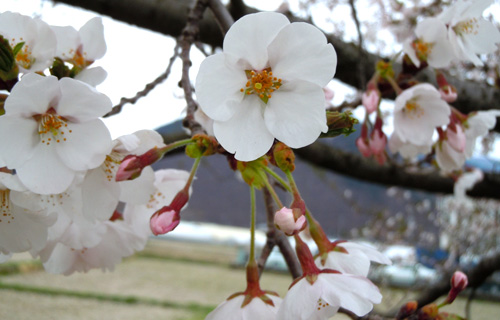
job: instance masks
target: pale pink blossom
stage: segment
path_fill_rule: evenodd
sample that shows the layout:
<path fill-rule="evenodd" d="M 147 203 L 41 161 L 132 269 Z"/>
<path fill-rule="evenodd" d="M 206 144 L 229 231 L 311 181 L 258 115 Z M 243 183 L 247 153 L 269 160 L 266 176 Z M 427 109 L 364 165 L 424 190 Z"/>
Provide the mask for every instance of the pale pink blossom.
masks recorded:
<path fill-rule="evenodd" d="M 17 64 L 21 73 L 43 71 L 51 65 L 55 56 L 56 50 L 56 37 L 54 33 L 46 23 L 39 19 L 33 19 L 30 17 L 22 15 L 18 13 L 8 12 L 0 13 L 0 35 L 7 39 L 13 49 L 18 43 L 24 43 L 23 47 L 18 53 L 15 58 Z"/>
<path fill-rule="evenodd" d="M 37 206 L 30 207 L 25 205 L 28 197 L 37 197 L 37 195 L 30 193 L 20 182 L 17 176 L 2 172 L 0 172 L 0 253 L 7 255 L 13 253 L 22 252 L 32 250 L 39 250 L 44 247 L 48 237 L 48 229 L 55 221 L 55 216 L 49 213 L 42 207 L 40 202 Z"/>
<path fill-rule="evenodd" d="M 324 256 L 320 256 L 316 257 L 315 262 L 318 267 L 336 270 L 342 273 L 357 275 L 367 277 L 369 270 L 371 261 L 381 264 L 391 265 L 392 264 L 391 260 L 374 248 L 352 242 L 339 242 L 334 249 L 330 251 Z"/>
<path fill-rule="evenodd" d="M 293 210 L 285 207 L 284 207 L 275 213 L 274 220 L 275 226 L 289 236 L 297 234 L 305 228 L 307 223 L 305 216 L 301 214 L 298 218 L 295 218 Z"/>
<path fill-rule="evenodd" d="M 381 302 L 382 297 L 377 287 L 364 277 L 355 275 L 336 273 L 325 273 L 321 272 L 311 283 L 307 277 L 303 277 L 290 288 L 283 301 L 277 315 L 277 320 L 309 320 L 313 319 L 318 320 L 325 320 L 336 314 L 339 308 L 341 307 L 351 311 L 358 316 L 363 316 L 372 310 L 373 305 Z"/>
<path fill-rule="evenodd" d="M 205 320 L 248 320 L 252 319 L 267 320 L 275 320 L 277 311 L 283 299 L 268 293 L 267 297 L 272 300 L 273 305 L 267 304 L 260 297 L 255 297 L 246 305 L 242 306 L 244 302 L 246 295 L 239 295 L 230 298 L 221 303 L 217 308 L 208 314 Z"/>
<path fill-rule="evenodd" d="M 466 145 L 465 149 L 465 153 L 468 158 L 472 157 L 473 153 L 476 143 L 477 138 L 480 137 L 485 136 L 496 124 L 497 117 L 500 117 L 500 110 L 490 110 L 488 111 L 481 111 L 473 113 L 469 115 L 465 124 Z"/>
<path fill-rule="evenodd" d="M 94 61 L 103 57 L 107 50 L 104 35 L 104 29 L 101 17 L 96 17 L 91 19 L 77 31 L 74 27 L 68 26 L 64 27 L 56 26 L 51 27 L 57 38 L 57 48 L 56 55 L 64 61 L 70 62 L 74 65 L 82 69 L 94 62 Z"/>
<path fill-rule="evenodd" d="M 403 143 L 408 143 L 419 146 L 425 146 L 430 144 L 436 127 L 442 126 L 448 124 L 451 111 L 450 107 L 446 102 L 442 100 L 440 94 L 436 88 L 429 84 L 424 83 L 416 85 L 403 91 L 395 100 L 394 115 L 394 132 Z"/>
<path fill-rule="evenodd" d="M 388 143 L 389 149 L 392 153 L 399 153 L 402 157 L 406 159 L 413 160 L 420 154 L 428 154 L 432 149 L 433 140 L 431 140 L 426 143 L 422 145 L 418 145 L 407 142 L 400 138 L 397 132 L 393 132 L 393 133 L 389 139 Z"/>
<path fill-rule="evenodd" d="M 439 140 L 437 144 L 435 149 L 436 153 L 436 161 L 439 167 L 443 172 L 448 173 L 462 168 L 466 160 L 466 156 L 464 152 L 459 152 L 446 140 Z"/>
<path fill-rule="evenodd" d="M 450 146 L 456 150 L 458 152 L 464 152 L 465 150 L 466 142 L 466 138 L 462 125 L 457 123 L 453 125 L 449 125 L 446 131 L 446 137 Z"/>
<path fill-rule="evenodd" d="M 438 68 L 444 68 L 449 65 L 453 57 L 453 50 L 447 38 L 447 30 L 445 24 L 437 18 L 426 18 L 418 23 L 415 32 L 417 39 L 413 41 L 410 40 L 404 43 L 403 48 L 404 52 L 408 55 L 416 67 L 420 67 L 421 62 L 427 62 L 431 67 Z"/>
<path fill-rule="evenodd" d="M 483 11 L 492 4 L 495 0 L 458 0 L 438 16 L 448 27 L 448 38 L 451 44 L 457 59 L 463 61 L 469 61 L 478 66 L 483 66 L 483 61 L 476 55 L 481 54 L 486 54 L 495 52 L 498 48 L 496 44 L 500 42 L 500 32 L 494 24 L 482 17 Z"/>
<path fill-rule="evenodd" d="M 0 119 L 0 153 L 8 167 L 15 170 L 21 181 L 30 191 L 42 194 L 56 194 L 65 191 L 73 181 L 77 173 L 94 168 L 102 164 L 111 149 L 111 138 L 108 129 L 98 117 L 109 111 L 112 105 L 110 99 L 93 88 L 79 81 L 69 78 L 58 80 L 52 76 L 45 77 L 31 73 L 24 76 L 20 82 L 15 85 L 5 103 L 5 114 Z"/>
<path fill-rule="evenodd" d="M 322 88 L 332 79 L 336 69 L 337 58 L 333 46 L 328 44 L 323 33 L 312 25 L 305 23 L 290 23 L 283 14 L 272 12 L 263 12 L 244 16 L 234 23 L 225 36 L 222 53 L 210 56 L 202 62 L 196 81 L 196 93 L 201 108 L 214 122 L 214 134 L 221 145 L 230 153 L 235 153 L 235 158 L 241 161 L 251 161 L 265 154 L 271 147 L 275 138 L 293 148 L 299 148 L 310 144 L 316 140 L 321 132 L 327 132 L 324 92 Z"/>

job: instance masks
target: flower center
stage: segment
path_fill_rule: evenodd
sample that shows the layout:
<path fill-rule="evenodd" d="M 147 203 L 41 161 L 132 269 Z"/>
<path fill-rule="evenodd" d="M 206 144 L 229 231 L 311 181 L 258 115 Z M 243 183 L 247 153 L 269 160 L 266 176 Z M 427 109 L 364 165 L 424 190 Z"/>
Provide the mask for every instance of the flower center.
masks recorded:
<path fill-rule="evenodd" d="M 53 142 L 59 143 L 67 140 L 64 133 L 72 133 L 72 130 L 67 130 L 67 120 L 63 117 L 59 116 L 53 108 L 50 108 L 45 114 L 39 115 L 34 116 L 35 120 L 39 123 L 39 127 L 38 132 L 40 136 L 42 143 L 49 145 Z"/>
<path fill-rule="evenodd" d="M 422 40 L 418 39 L 414 41 L 412 45 L 418 57 L 421 61 L 427 61 L 427 59 L 429 55 L 432 51 L 433 43 L 423 42 Z"/>
<path fill-rule="evenodd" d="M 245 87 L 239 90 L 247 95 L 254 94 L 258 95 L 261 100 L 266 104 L 271 97 L 273 92 L 279 89 L 282 84 L 282 79 L 278 79 L 277 77 L 274 77 L 271 68 L 267 68 L 261 71 L 245 70 L 246 75 L 248 80 Z"/>
<path fill-rule="evenodd" d="M 14 220 L 14 217 L 11 212 L 10 199 L 10 191 L 11 190 L 8 189 L 4 190 L 0 190 L 0 223 L 11 223 L 11 220 Z"/>
<path fill-rule="evenodd" d="M 320 298 L 319 300 L 318 298 L 318 303 L 317 310 L 320 311 L 322 309 L 330 306 L 329 303 L 328 303 L 324 301 Z"/>
<path fill-rule="evenodd" d="M 18 42 L 17 40 L 13 38 L 10 44 L 13 49 L 16 45 L 22 45 L 22 47 L 17 53 L 15 57 L 16 61 L 17 64 L 26 69 L 30 69 L 34 62 L 35 62 L 35 58 L 32 56 L 32 52 L 28 44 L 24 43 L 22 43 L 24 38 L 20 38 Z"/>
<path fill-rule="evenodd" d="M 79 68 L 84 68 L 89 64 L 87 60 L 86 59 L 86 52 L 83 52 L 83 54 L 79 48 L 78 50 L 76 50 L 73 56 L 69 61 L 71 63 L 75 66 Z M 71 50 L 70 53 L 73 53 L 73 50 Z"/>
<path fill-rule="evenodd" d="M 117 170 L 118 170 L 120 164 L 124 157 L 119 154 L 118 152 L 112 150 L 111 154 L 107 155 L 104 162 L 101 167 L 106 175 L 107 180 L 111 182 L 115 180 Z"/>
<path fill-rule="evenodd" d="M 424 109 L 418 104 L 415 101 L 411 100 L 407 102 L 403 110 L 403 111 L 410 119 L 419 118 L 423 115 L 424 115 Z"/>
<path fill-rule="evenodd" d="M 459 22 L 453 29 L 457 35 L 470 34 L 474 34 L 475 36 L 478 32 L 479 26 L 477 18 L 472 18 L 472 19 L 464 21 Z"/>

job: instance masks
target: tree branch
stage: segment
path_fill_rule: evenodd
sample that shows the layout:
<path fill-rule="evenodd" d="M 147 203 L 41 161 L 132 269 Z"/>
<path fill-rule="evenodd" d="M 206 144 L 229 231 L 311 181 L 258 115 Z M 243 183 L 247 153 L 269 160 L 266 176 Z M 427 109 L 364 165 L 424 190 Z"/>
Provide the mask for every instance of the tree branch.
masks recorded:
<path fill-rule="evenodd" d="M 356 154 L 349 153 L 333 147 L 328 146 L 320 142 L 315 142 L 313 144 L 295 151 L 298 156 L 311 163 L 323 168 L 358 179 L 386 185 L 418 189 L 430 192 L 435 192 L 449 194 L 453 193 L 454 180 L 450 178 L 441 176 L 435 171 L 431 171 L 424 173 L 420 172 L 412 172 L 402 167 L 392 164 L 388 164 L 381 166 L 376 162 Z M 485 174 L 483 181 L 475 185 L 475 187 L 466 194 L 472 197 L 480 197 L 500 199 L 500 176 L 492 174 Z"/>

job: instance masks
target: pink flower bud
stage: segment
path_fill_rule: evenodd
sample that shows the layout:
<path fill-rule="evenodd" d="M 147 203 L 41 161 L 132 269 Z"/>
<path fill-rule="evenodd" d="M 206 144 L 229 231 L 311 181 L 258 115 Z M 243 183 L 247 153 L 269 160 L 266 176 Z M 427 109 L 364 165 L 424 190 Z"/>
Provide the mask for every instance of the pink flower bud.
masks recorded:
<path fill-rule="evenodd" d="M 364 107 L 365 107 L 368 114 L 370 114 L 376 110 L 379 104 L 380 96 L 377 90 L 370 90 L 368 91 L 363 93 L 362 96 L 362 103 Z"/>
<path fill-rule="evenodd" d="M 133 169 L 128 169 L 129 166 L 133 165 L 137 158 L 136 156 L 129 156 L 131 157 L 126 157 L 121 163 L 117 171 L 115 179 L 117 181 L 122 181 L 129 180 L 134 176 L 139 174 L 141 170 L 139 168 Z"/>
<path fill-rule="evenodd" d="M 446 134 L 449 145 L 458 152 L 462 153 L 465 149 L 466 141 L 466 137 L 462 127 L 460 124 L 455 124 L 454 126 L 452 125 L 448 126 L 448 129 L 446 130 Z"/>
<path fill-rule="evenodd" d="M 372 152 L 367 142 L 361 137 L 359 137 L 356 141 L 356 145 L 361 153 L 364 157 L 370 157 L 372 154 Z"/>
<path fill-rule="evenodd" d="M 449 103 L 454 103 L 452 102 L 456 101 L 458 95 L 455 88 L 453 86 L 449 85 L 440 88 L 439 91 L 443 100 Z"/>
<path fill-rule="evenodd" d="M 293 210 L 285 207 L 276 212 L 274 219 L 275 226 L 280 230 L 283 231 L 286 235 L 291 236 L 297 234 L 301 231 L 306 227 L 306 219 L 304 215 L 300 215 L 296 220 Z"/>
<path fill-rule="evenodd" d="M 174 210 L 170 210 L 170 206 L 166 206 L 159 210 L 153 214 L 150 220 L 150 227 L 154 235 L 166 234 L 167 233 L 174 230 L 180 222 L 180 215 L 178 211 Z"/>
<path fill-rule="evenodd" d="M 451 283 L 452 289 L 454 289 L 462 291 L 466 288 L 468 284 L 468 280 L 467 275 L 460 271 L 456 271 L 453 275 L 451 279 Z"/>
<path fill-rule="evenodd" d="M 445 303 L 450 304 L 454 301 L 458 294 L 466 288 L 468 284 L 468 279 L 467 277 L 464 273 L 460 271 L 456 271 L 453 275 L 451 279 L 451 289 L 446 299 Z"/>

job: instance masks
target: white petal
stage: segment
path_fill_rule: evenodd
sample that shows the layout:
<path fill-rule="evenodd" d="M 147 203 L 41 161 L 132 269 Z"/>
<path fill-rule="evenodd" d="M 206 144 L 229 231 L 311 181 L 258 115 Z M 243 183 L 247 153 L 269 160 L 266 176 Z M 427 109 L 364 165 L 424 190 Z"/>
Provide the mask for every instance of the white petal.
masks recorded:
<path fill-rule="evenodd" d="M 17 117 L 4 116 L 0 117 L 0 153 L 7 166 L 12 169 L 22 165 L 26 161 L 32 158 L 35 147 L 41 142 L 38 133 L 38 124 L 32 119 L 28 119 Z"/>
<path fill-rule="evenodd" d="M 121 191 L 120 194 L 120 201 L 137 205 L 142 204 L 146 204 L 150 199 L 150 195 L 155 192 L 154 181 L 154 172 L 151 167 L 147 167 L 142 170 L 141 175 L 137 178 L 133 180 L 129 181 L 122 181 L 118 183 Z"/>
<path fill-rule="evenodd" d="M 286 83 L 278 90 L 274 92 L 265 109 L 264 116 L 266 126 L 271 133 L 279 140 L 293 148 L 299 148 L 310 144 L 316 140 L 321 132 L 325 132 L 329 129 L 326 124 L 325 101 L 324 94 L 322 88 L 315 84 L 304 81 L 292 81 Z"/>
<path fill-rule="evenodd" d="M 105 114 L 111 110 L 112 106 L 111 100 L 105 95 L 96 91 L 94 88 L 83 82 L 70 78 L 64 78 L 59 81 L 62 95 L 56 108 L 58 114 L 73 121 L 82 122 L 92 120 Z"/>
<path fill-rule="evenodd" d="M 6 115 L 21 115 L 25 117 L 30 117 L 37 114 L 42 114 L 46 112 L 52 104 L 56 103 L 60 95 L 61 95 L 57 78 L 52 76 L 44 77 L 34 73 L 29 73 L 22 77 L 21 81 L 15 85 L 5 103 Z"/>
<path fill-rule="evenodd" d="M 88 21 L 85 25 L 80 28 L 79 33 L 81 39 L 83 50 L 83 55 L 86 60 L 93 61 L 103 57 L 106 52 L 106 45 L 104 37 L 104 28 L 101 17 L 94 17 Z"/>
<path fill-rule="evenodd" d="M 403 43 L 403 50 L 405 54 L 409 57 L 411 61 L 417 68 L 420 67 L 420 61 L 416 54 L 415 50 L 412 46 L 412 40 L 409 39 Z"/>
<path fill-rule="evenodd" d="M 454 148 L 453 149 L 447 141 L 441 141 L 441 146 L 438 145 L 436 148 L 436 160 L 440 168 L 444 172 L 450 172 L 456 170 L 461 169 L 464 164 L 466 159 L 464 153 L 457 152 Z"/>
<path fill-rule="evenodd" d="M 51 26 L 52 29 L 56 36 L 57 40 L 57 47 L 56 56 L 64 60 L 72 59 L 81 41 L 77 30 L 70 26 Z"/>
<path fill-rule="evenodd" d="M 229 53 L 239 58 L 245 59 L 251 66 L 255 70 L 259 71 L 269 66 L 268 65 L 267 47 L 282 28 L 290 23 L 283 14 L 272 12 L 260 12 L 262 13 L 251 14 L 244 16 L 235 22 L 231 27 L 224 38 L 223 49 L 224 53 Z"/>
<path fill-rule="evenodd" d="M 119 188 L 118 183 L 113 180 L 108 180 L 106 173 L 102 167 L 98 167 L 87 172 L 85 179 L 82 185 L 82 191 L 83 203 L 82 214 L 90 221 L 104 221 L 109 219 L 112 215 L 119 201 L 120 186 Z"/>
<path fill-rule="evenodd" d="M 228 60 L 226 54 L 221 53 L 213 55 L 205 59 L 201 64 L 196 81 L 196 93 L 201 109 L 211 118 L 218 121 L 225 121 L 232 117 L 237 111 L 241 102 L 244 97 L 244 93 L 240 92 L 240 89 L 245 87 L 247 81 L 245 70 L 234 65 Z"/>
<path fill-rule="evenodd" d="M 66 166 L 57 155 L 54 149 L 53 145 L 49 146 L 39 144 L 34 151 L 33 157 L 27 161 L 21 166 L 16 169 L 17 174 L 24 185 L 33 192 L 41 194 L 57 194 L 63 192 L 69 187 L 75 176 L 75 172 Z"/>
<path fill-rule="evenodd" d="M 103 122 L 99 118 L 85 123 L 68 123 L 67 130 L 65 135 L 66 141 L 61 141 L 55 144 L 58 155 L 65 165 L 74 170 L 82 171 L 95 168 L 103 162 L 106 156 L 111 150 L 111 137 L 109 131 Z"/>
<path fill-rule="evenodd" d="M 95 67 L 93 68 L 87 68 L 78 73 L 75 79 L 86 83 L 92 86 L 93 87 L 95 87 L 100 84 L 105 80 L 107 76 L 107 72 L 101 67 Z"/>
<path fill-rule="evenodd" d="M 262 110 L 261 103 L 255 95 L 245 97 L 239 110 L 232 118 L 225 122 L 217 121 L 214 122 L 214 130 L 215 136 L 221 145 L 230 153 L 235 153 L 235 158 L 241 161 L 251 161 L 256 159 L 265 154 L 272 146 L 274 139 L 273 135 L 267 130 L 262 114 Z"/>
<path fill-rule="evenodd" d="M 298 79 L 299 80 L 305 80 L 316 84 L 322 88 L 332 79 L 336 71 L 337 59 L 336 53 L 332 45 L 327 43 L 326 37 L 320 30 L 308 23 L 293 23 L 283 27 L 268 47 L 269 63 L 275 76 L 286 81 Z M 307 40 L 307 45 L 304 44 L 303 40 Z"/>

